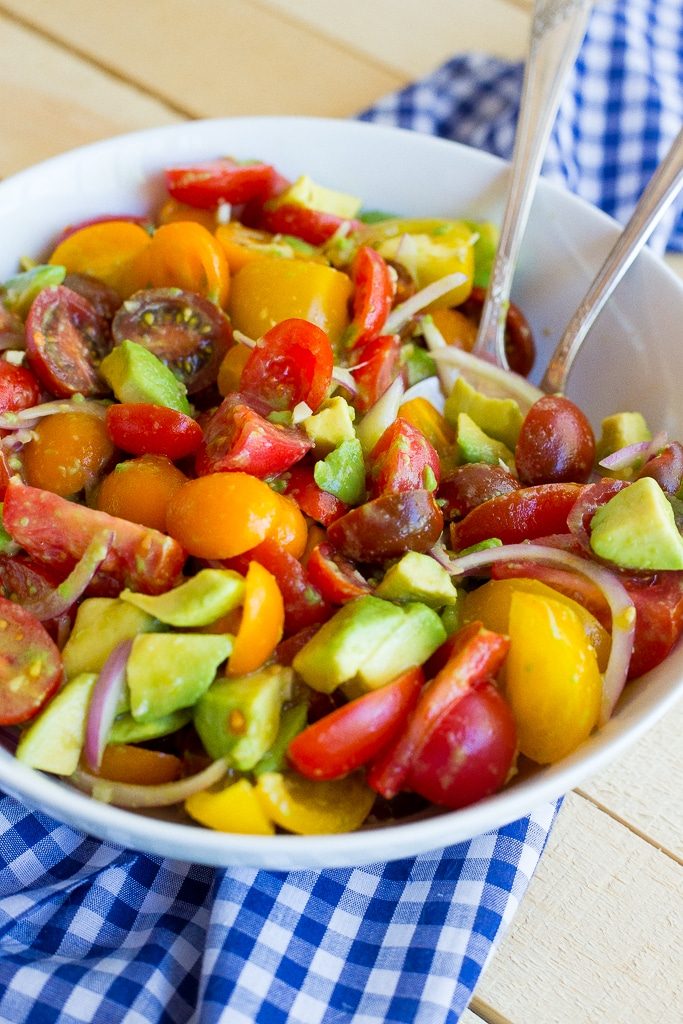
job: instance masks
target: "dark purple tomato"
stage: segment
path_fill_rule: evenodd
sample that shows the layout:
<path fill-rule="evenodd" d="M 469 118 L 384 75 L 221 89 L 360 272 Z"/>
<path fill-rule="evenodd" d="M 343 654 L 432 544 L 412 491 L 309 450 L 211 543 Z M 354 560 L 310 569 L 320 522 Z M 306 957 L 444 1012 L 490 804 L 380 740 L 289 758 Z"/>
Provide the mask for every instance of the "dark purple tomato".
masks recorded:
<path fill-rule="evenodd" d="M 423 489 L 386 494 L 351 510 L 328 527 L 328 539 L 340 552 L 355 561 L 366 562 L 382 561 L 399 556 L 410 550 L 422 552 L 428 551 L 438 540 L 443 529 L 443 515 L 431 492 Z"/>
<path fill-rule="evenodd" d="M 593 469 L 595 458 L 595 438 L 587 417 L 571 400 L 559 395 L 547 395 L 535 402 L 524 419 L 515 450 L 515 461 L 518 474 L 522 483 L 531 485 L 549 483 L 577 482 L 582 483 L 587 481 Z"/>
<path fill-rule="evenodd" d="M 29 366 L 44 388 L 56 397 L 69 397 L 77 393 L 91 398 L 106 394 L 109 390 L 99 371 L 99 364 L 111 347 L 111 334 L 108 326 L 89 301 L 68 287 L 62 285 L 45 287 L 37 296 L 31 305 L 26 324 L 26 349 Z"/>

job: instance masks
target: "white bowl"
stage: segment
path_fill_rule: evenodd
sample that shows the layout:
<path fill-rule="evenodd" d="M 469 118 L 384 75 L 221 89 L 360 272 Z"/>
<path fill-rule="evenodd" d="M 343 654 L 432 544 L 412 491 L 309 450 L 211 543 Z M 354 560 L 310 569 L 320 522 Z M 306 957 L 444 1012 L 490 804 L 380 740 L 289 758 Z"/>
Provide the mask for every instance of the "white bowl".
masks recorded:
<path fill-rule="evenodd" d="M 0 183 L 0 281 L 16 271 L 18 256 L 39 254 L 66 224 L 103 213 L 145 213 L 156 207 L 162 192 L 160 171 L 169 164 L 226 154 L 267 159 L 292 178 L 306 172 L 321 184 L 362 196 L 365 206 L 414 216 L 441 215 L 500 220 L 507 178 L 506 164 L 478 151 L 424 135 L 354 122 L 297 118 L 246 118 L 194 122 L 131 134 L 69 152 Z M 96 802 L 58 780 L 29 769 L 0 748 L 0 785 L 27 803 L 100 838 L 156 855 L 219 866 L 246 865 L 271 869 L 320 868 L 378 862 L 435 849 L 502 826 L 576 786 L 623 751 L 667 712 L 683 690 L 683 647 L 679 648 L 664 664 L 627 688 L 611 722 L 564 761 L 519 779 L 501 793 L 465 809 L 343 835 L 324 837 L 226 835 L 151 815 L 128 812 Z M 594 328 L 574 368 L 568 391 L 598 427 L 601 417 L 620 409 L 639 409 L 657 429 L 667 429 L 673 437 L 683 437 L 683 408 L 680 398 L 680 343 L 683 316 L 683 286 L 665 265 L 648 251 L 641 255 Z M 538 374 L 619 230 L 610 218 L 568 193 L 541 181 L 532 212 L 512 293 L 530 320 L 539 349 Z"/>

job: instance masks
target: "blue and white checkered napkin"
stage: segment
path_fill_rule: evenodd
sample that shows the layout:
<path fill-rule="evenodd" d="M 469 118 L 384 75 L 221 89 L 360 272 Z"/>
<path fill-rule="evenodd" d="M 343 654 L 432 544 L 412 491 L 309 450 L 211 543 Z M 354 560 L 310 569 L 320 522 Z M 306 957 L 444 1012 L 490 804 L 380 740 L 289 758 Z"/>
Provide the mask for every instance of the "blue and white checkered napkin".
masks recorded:
<path fill-rule="evenodd" d="M 512 917 L 542 852 L 556 809 L 552 803 L 504 829 L 428 855 L 357 869 L 292 872 L 216 870 L 143 855 L 93 840 L 5 797 L 0 800 L 0 1024 L 215 1024 L 454 1024 L 462 1014 L 496 940 Z M 596 7 L 569 94 L 563 103 L 548 155 L 547 173 L 622 220 L 681 123 L 683 111 L 683 10 L 679 0 L 621 0 Z M 443 135 L 509 156 L 523 69 L 477 55 L 452 59 L 427 79 L 385 99 L 362 117 Z M 659 244 L 683 249 L 683 222 L 660 227 Z"/>

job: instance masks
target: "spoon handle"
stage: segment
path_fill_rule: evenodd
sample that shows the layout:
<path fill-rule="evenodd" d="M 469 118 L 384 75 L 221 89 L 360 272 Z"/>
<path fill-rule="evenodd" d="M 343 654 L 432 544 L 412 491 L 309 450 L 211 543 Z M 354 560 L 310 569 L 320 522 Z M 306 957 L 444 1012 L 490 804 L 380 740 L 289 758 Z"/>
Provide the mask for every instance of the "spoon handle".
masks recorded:
<path fill-rule="evenodd" d="M 489 359 L 505 369 L 509 369 L 505 351 L 505 320 L 514 271 L 549 136 L 553 125 L 565 81 L 574 62 L 584 35 L 590 4 L 589 0 L 535 0 L 511 170 L 509 193 L 501 227 L 500 237 L 473 354 Z"/>
<path fill-rule="evenodd" d="M 552 393 L 564 391 L 567 379 L 575 358 L 586 336 L 608 299 L 683 186 L 683 127 L 664 159 L 651 179 L 625 228 L 607 257 L 586 295 L 568 324 L 562 337 L 552 356 L 541 384 L 542 390 Z"/>

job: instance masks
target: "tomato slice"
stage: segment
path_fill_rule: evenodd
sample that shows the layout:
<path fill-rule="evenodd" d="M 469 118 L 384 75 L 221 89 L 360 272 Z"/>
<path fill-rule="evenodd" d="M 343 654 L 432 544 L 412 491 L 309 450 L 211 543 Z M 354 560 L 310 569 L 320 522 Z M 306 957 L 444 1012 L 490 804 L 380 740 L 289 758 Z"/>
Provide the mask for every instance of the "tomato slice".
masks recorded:
<path fill-rule="evenodd" d="M 332 346 L 326 333 L 315 324 L 301 318 L 291 318 L 279 322 L 266 333 L 251 353 L 242 370 L 240 381 L 241 390 L 246 394 L 255 396 L 276 410 L 291 410 L 301 402 L 305 402 L 315 412 L 326 397 L 330 386 L 334 361 Z"/>
<path fill-rule="evenodd" d="M 271 422 L 259 414 L 242 395 L 235 393 L 226 398 L 205 424 L 203 439 L 197 453 L 195 464 L 197 474 L 201 476 L 222 471 L 244 471 L 262 479 L 282 473 L 305 455 L 312 447 L 312 442 L 302 430 Z"/>
<path fill-rule="evenodd" d="M 26 321 L 26 349 L 29 366 L 45 389 L 57 397 L 69 397 L 77 393 L 91 398 L 107 394 L 108 388 L 98 371 L 98 365 L 111 348 L 111 336 L 108 326 L 88 301 L 65 285 L 45 287 L 33 301 Z"/>
<path fill-rule="evenodd" d="M 553 534 L 569 532 L 567 518 L 582 489 L 582 485 L 571 483 L 557 483 L 531 486 L 494 497 L 473 509 L 459 522 L 451 524 L 451 542 L 454 550 L 458 551 L 491 538 L 498 538 L 505 544 L 517 543 Z"/>
<path fill-rule="evenodd" d="M 288 747 L 288 755 L 295 768 L 302 774 L 311 779 L 333 779 L 342 777 L 372 760 L 394 739 L 417 702 L 424 680 L 421 668 L 413 667 L 385 686 L 351 701 L 310 725 L 295 737 Z"/>
<path fill-rule="evenodd" d="M 412 766 L 439 721 L 460 699 L 477 685 L 494 676 L 502 664 L 509 646 L 508 638 L 483 628 L 480 622 L 473 622 L 460 631 L 454 643 L 450 658 L 442 670 L 424 688 L 404 731 L 392 746 L 374 762 L 369 772 L 368 781 L 372 788 L 388 799 L 392 798 L 404 788 Z"/>
<path fill-rule="evenodd" d="M 353 319 L 347 334 L 347 344 L 352 348 L 365 342 L 379 335 L 391 309 L 394 293 L 393 277 L 388 265 L 376 249 L 364 245 L 358 249 L 352 266 L 352 279 L 354 287 L 353 308 Z"/>
<path fill-rule="evenodd" d="M 195 207 L 211 209 L 222 203 L 241 204 L 269 193 L 276 176 L 273 166 L 263 163 L 240 163 L 228 157 L 190 165 L 170 168 L 165 171 L 166 186 L 171 196 L 179 201 Z"/>
<path fill-rule="evenodd" d="M 114 289 L 103 281 L 88 274 L 78 272 L 66 273 L 63 284 L 80 295 L 90 303 L 98 314 L 106 321 L 110 323 L 121 304 L 121 297 Z"/>
<path fill-rule="evenodd" d="M 320 488 L 314 478 L 313 466 L 306 462 L 302 462 L 290 468 L 287 475 L 285 493 L 296 501 L 302 512 L 319 523 L 326 526 L 347 512 L 349 506 L 334 495 Z"/>
<path fill-rule="evenodd" d="M 69 571 L 81 557 L 97 533 L 106 530 L 113 531 L 114 538 L 109 552 L 101 567 L 102 574 L 115 578 L 120 585 L 148 593 L 161 593 L 176 582 L 185 561 L 185 552 L 175 540 L 157 531 L 75 503 L 49 492 L 25 485 L 14 476 L 7 486 L 3 510 L 4 525 L 9 534 L 37 561 Z"/>
<path fill-rule="evenodd" d="M 106 428 L 112 442 L 121 450 L 134 455 L 152 454 L 165 456 L 174 462 L 195 453 L 202 442 L 203 432 L 196 420 L 174 409 L 146 403 L 123 403 L 110 406 L 106 413 Z"/>
<path fill-rule="evenodd" d="M 440 459 L 435 449 L 422 432 L 400 416 L 386 429 L 371 452 L 367 464 L 370 492 L 373 497 L 378 497 L 382 494 L 413 490 L 422 488 L 433 489 L 438 485 L 440 477 Z"/>
<path fill-rule="evenodd" d="M 231 330 L 227 317 L 214 303 L 197 294 L 176 288 L 155 288 L 138 291 L 120 307 L 112 323 L 114 342 L 118 344 L 127 339 L 142 345 L 164 362 L 185 385 L 189 394 L 194 394 L 215 382 L 221 362 L 231 343 Z"/>
<path fill-rule="evenodd" d="M 431 492 L 422 489 L 383 495 L 353 509 L 331 524 L 328 529 L 328 538 L 337 549 L 352 560 L 375 562 L 398 557 L 409 550 L 424 552 L 429 550 L 440 537 L 443 527 L 443 515 Z"/>
<path fill-rule="evenodd" d="M 17 366 L 4 359 L 0 359 L 0 414 L 10 411 L 17 411 L 35 406 L 40 401 L 40 387 L 33 373 L 27 368 L 23 366 Z"/>
<path fill-rule="evenodd" d="M 2 637 L 2 646 L 0 650 L 0 725 L 20 724 L 31 719 L 59 687 L 63 673 L 61 657 L 58 649 L 41 623 L 32 615 L 13 602 L 0 596 L 0 633 Z"/>
<path fill-rule="evenodd" d="M 400 367 L 400 341 L 397 335 L 383 335 L 356 345 L 353 351 L 354 363 L 350 368 L 358 389 L 358 394 L 354 400 L 354 404 L 359 412 L 365 412 L 381 397 L 398 375 Z"/>
<path fill-rule="evenodd" d="M 273 208 L 263 207 L 258 226 L 274 234 L 292 235 L 315 246 L 323 245 L 337 232 L 342 225 L 349 224 L 352 231 L 360 230 L 361 226 L 360 222 L 330 213 L 288 203 L 283 203 Z"/>
<path fill-rule="evenodd" d="M 356 568 L 353 563 L 338 552 L 329 544 L 324 542 L 317 545 L 310 554 L 307 563 L 308 577 L 327 601 L 333 604 L 342 604 L 372 591 L 370 585 Z"/>

